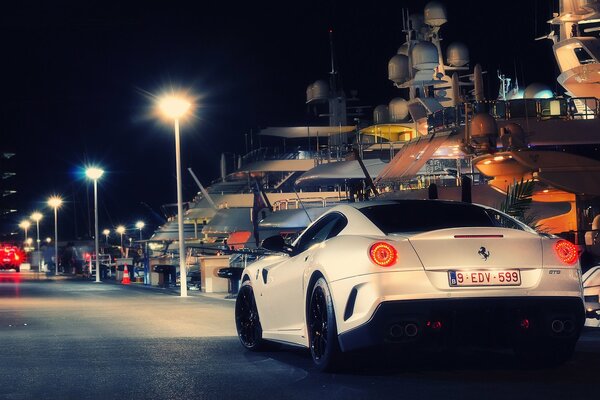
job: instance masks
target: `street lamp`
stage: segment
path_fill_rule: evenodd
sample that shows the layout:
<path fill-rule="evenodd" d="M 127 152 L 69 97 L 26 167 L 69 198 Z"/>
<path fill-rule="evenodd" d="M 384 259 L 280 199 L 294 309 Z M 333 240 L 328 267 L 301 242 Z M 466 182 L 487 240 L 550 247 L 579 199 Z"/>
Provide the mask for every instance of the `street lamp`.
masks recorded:
<path fill-rule="evenodd" d="M 31 225 L 30 221 L 28 220 L 23 220 L 18 226 L 24 230 L 24 242 L 26 242 L 28 237 L 27 233 L 29 228 Z"/>
<path fill-rule="evenodd" d="M 55 274 L 59 276 L 59 270 L 58 263 L 59 265 L 58 256 L 58 239 L 57 216 L 57 211 L 61 206 L 63 201 L 60 196 L 55 195 L 48 198 L 48 205 L 54 209 L 55 229 L 55 239 L 54 237 L 55 245 Z"/>
<path fill-rule="evenodd" d="M 105 229 L 104 228 L 103 233 L 105 236 L 105 242 L 108 247 L 108 239 L 110 232 L 110 230 L 109 229 Z"/>
<path fill-rule="evenodd" d="M 96 282 L 99 283 L 100 281 L 100 267 L 98 253 L 99 255 L 98 230 L 98 204 L 97 183 L 98 179 L 100 179 L 104 172 L 102 169 L 95 167 L 88 167 L 85 172 L 87 177 L 93 180 L 94 188 L 94 204 L 95 226 L 95 232 L 94 236 L 95 240 L 96 269 Z"/>
<path fill-rule="evenodd" d="M 39 253 L 40 249 L 40 244 L 39 227 L 39 223 L 43 216 L 40 212 L 36 211 L 35 210 L 30 217 L 32 220 L 36 222 L 36 226 L 37 238 L 36 240 L 37 244 L 37 250 Z"/>
<path fill-rule="evenodd" d="M 139 229 L 140 240 L 142 240 L 142 229 L 144 228 L 145 224 L 143 221 L 138 221 L 135 226 Z"/>
<path fill-rule="evenodd" d="M 121 250 L 121 254 L 122 256 L 124 255 L 123 248 L 123 234 L 125 233 L 126 229 L 123 225 L 121 225 L 116 228 L 116 232 L 121 235 L 120 236 Z"/>
<path fill-rule="evenodd" d="M 159 104 L 159 108 L 165 116 L 174 121 L 176 160 L 177 197 L 178 213 L 179 254 L 180 262 L 180 279 L 181 297 L 187 297 L 187 277 L 185 254 L 185 249 L 183 225 L 183 209 L 182 194 L 181 171 L 180 141 L 179 134 L 179 121 L 189 110 L 191 106 L 190 102 L 184 98 L 172 95 L 160 99 Z"/>

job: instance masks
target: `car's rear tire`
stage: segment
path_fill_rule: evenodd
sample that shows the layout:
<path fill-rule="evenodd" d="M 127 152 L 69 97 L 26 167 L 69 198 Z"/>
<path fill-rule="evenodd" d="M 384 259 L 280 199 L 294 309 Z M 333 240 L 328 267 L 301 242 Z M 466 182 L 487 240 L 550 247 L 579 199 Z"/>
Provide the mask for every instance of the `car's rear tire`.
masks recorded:
<path fill-rule="evenodd" d="M 320 371 L 333 371 L 339 367 L 341 355 L 337 333 L 337 328 L 334 309 L 331 293 L 325 280 L 322 276 L 315 283 L 310 294 L 307 319 L 307 327 L 309 339 L 309 346 L 312 358 L 315 365 Z"/>
<path fill-rule="evenodd" d="M 245 281 L 239 290 L 236 298 L 235 313 L 236 328 L 240 341 L 245 348 L 252 351 L 259 351 L 265 348 L 265 342 L 262 336 L 262 329 L 257 308 L 252 286 L 249 281 Z"/>

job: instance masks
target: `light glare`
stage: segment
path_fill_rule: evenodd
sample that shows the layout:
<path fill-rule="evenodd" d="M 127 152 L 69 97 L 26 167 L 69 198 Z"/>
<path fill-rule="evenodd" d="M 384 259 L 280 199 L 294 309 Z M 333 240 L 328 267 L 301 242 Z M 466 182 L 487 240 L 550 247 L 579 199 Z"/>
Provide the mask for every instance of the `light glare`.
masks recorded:
<path fill-rule="evenodd" d="M 104 172 L 102 169 L 95 167 L 88 167 L 85 172 L 87 177 L 93 180 L 97 180 L 102 176 Z"/>
<path fill-rule="evenodd" d="M 63 201 L 61 197 L 57 196 L 53 196 L 49 198 L 48 203 L 50 207 L 55 208 L 55 209 L 60 207 L 62 205 Z"/>
<path fill-rule="evenodd" d="M 163 114 L 170 118 L 174 119 L 178 119 L 185 115 L 191 107 L 191 103 L 185 98 L 171 95 L 161 98 L 159 102 L 159 107 Z"/>

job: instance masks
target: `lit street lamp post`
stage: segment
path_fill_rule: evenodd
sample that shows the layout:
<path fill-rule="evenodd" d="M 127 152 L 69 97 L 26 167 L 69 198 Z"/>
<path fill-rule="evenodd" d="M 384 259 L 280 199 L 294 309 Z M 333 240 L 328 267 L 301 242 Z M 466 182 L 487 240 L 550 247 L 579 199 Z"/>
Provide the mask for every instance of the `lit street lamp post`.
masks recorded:
<path fill-rule="evenodd" d="M 107 247 L 108 245 L 108 239 L 110 232 L 110 230 L 109 229 L 105 229 L 104 228 L 103 233 L 105 236 L 105 243 Z"/>
<path fill-rule="evenodd" d="M 123 245 L 123 234 L 124 234 L 126 230 L 124 226 L 121 225 L 116 228 L 116 232 L 120 235 L 121 254 L 122 258 L 124 256 Z"/>
<path fill-rule="evenodd" d="M 24 242 L 27 242 L 28 235 L 27 234 L 28 230 L 31 225 L 30 221 L 28 220 L 23 220 L 18 226 L 24 230 Z"/>
<path fill-rule="evenodd" d="M 104 172 L 103 170 L 95 167 L 91 167 L 86 169 L 85 173 L 88 178 L 93 180 L 94 188 L 94 205 L 95 227 L 94 239 L 95 239 L 96 270 L 96 282 L 99 283 L 100 281 L 100 276 L 99 251 L 98 226 L 98 203 L 97 182 L 103 174 Z"/>
<path fill-rule="evenodd" d="M 36 228 L 37 238 L 36 236 L 37 250 L 39 253 L 40 249 L 40 244 L 39 227 L 39 223 L 43 216 L 40 212 L 34 211 L 30 217 L 32 220 L 36 222 Z"/>
<path fill-rule="evenodd" d="M 191 106 L 190 102 L 183 98 L 174 96 L 167 96 L 160 100 L 159 106 L 163 114 L 174 121 L 176 160 L 177 197 L 178 217 L 179 259 L 180 257 L 180 279 L 181 297 L 187 297 L 187 273 L 186 269 L 185 248 L 183 225 L 183 210 L 182 193 L 181 170 L 180 140 L 179 129 L 179 120 L 187 113 Z"/>
<path fill-rule="evenodd" d="M 55 244 L 55 274 L 59 276 L 59 271 L 58 248 L 58 239 L 57 216 L 57 209 L 61 206 L 63 201 L 61 197 L 55 195 L 49 198 L 48 202 L 49 206 L 54 209 L 55 231 L 55 236 L 54 240 Z"/>
<path fill-rule="evenodd" d="M 136 224 L 136 228 L 140 229 L 139 230 L 140 241 L 141 239 L 142 241 L 142 229 L 144 228 L 145 224 L 143 221 L 138 221 Z"/>

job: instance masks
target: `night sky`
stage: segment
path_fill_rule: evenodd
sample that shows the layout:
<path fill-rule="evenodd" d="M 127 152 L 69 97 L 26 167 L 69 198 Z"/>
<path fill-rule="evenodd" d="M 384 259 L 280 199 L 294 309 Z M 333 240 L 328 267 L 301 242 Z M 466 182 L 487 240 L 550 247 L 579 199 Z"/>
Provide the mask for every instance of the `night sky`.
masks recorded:
<path fill-rule="evenodd" d="M 330 66 L 328 30 L 332 27 L 339 68 L 345 90 L 356 89 L 363 105 L 386 104 L 400 93 L 387 78 L 387 63 L 403 42 L 401 8 L 421 13 L 426 1 L 259 1 L 242 3 L 219 1 L 137 1 L 40 1 L 6 2 L 0 14 L 3 84 L 0 112 L 0 150 L 16 151 L 16 176 L 12 185 L 20 192 L 12 200 L 19 210 L 10 227 L 17 232 L 16 223 L 37 208 L 46 213 L 41 235 L 50 235 L 54 225 L 44 201 L 53 193 L 62 194 L 68 202 L 60 212 L 59 225 L 66 236 L 84 236 L 91 232 L 92 189 L 81 173 L 83 165 L 95 163 L 107 170 L 99 185 L 101 230 L 121 223 L 132 226 L 139 218 L 156 225 L 149 207 L 159 214 L 161 204 L 176 202 L 174 128 L 153 115 L 152 97 L 171 87 L 188 89 L 200 98 L 194 116 L 181 126 L 184 200 L 191 199 L 198 189 L 186 169 L 191 166 L 205 187 L 218 177 L 220 152 L 244 153 L 245 135 L 269 126 L 291 126 L 308 122 L 305 100 L 306 86 L 318 79 L 326 79 Z M 534 38 L 548 33 L 550 28 L 545 22 L 558 7 L 553 0 L 527 0 L 502 2 L 446 1 L 448 22 L 442 29 L 443 47 L 456 40 L 468 45 L 473 66 L 478 61 L 488 73 L 485 79 L 487 97 L 496 97 L 498 88 L 497 68 L 513 77 L 516 70 L 521 85 L 542 81 L 555 90 L 557 70 L 549 40 L 535 42 Z"/>

